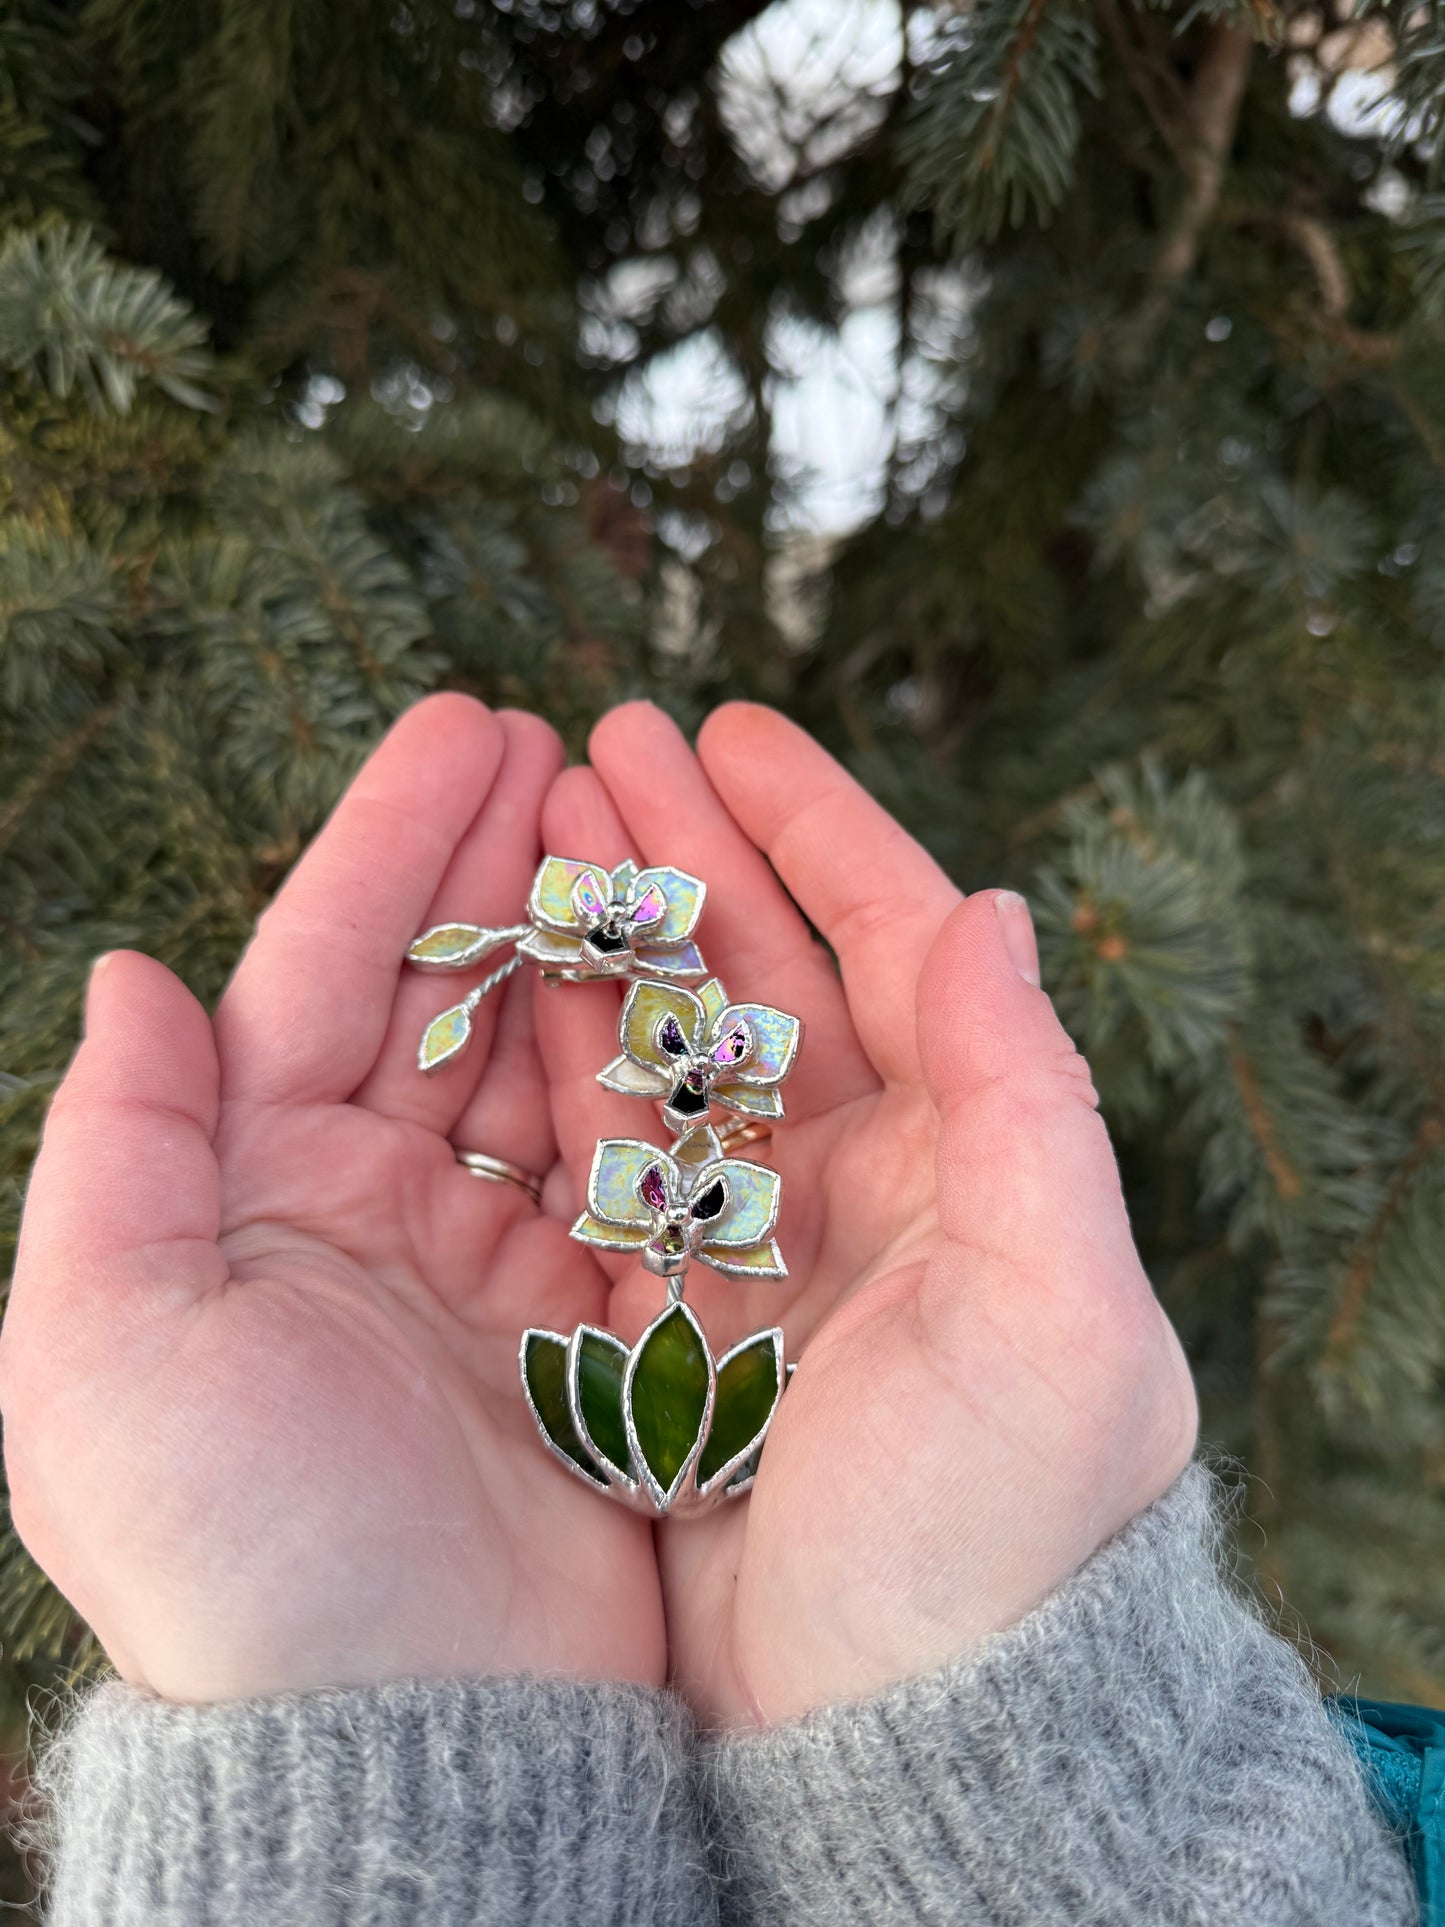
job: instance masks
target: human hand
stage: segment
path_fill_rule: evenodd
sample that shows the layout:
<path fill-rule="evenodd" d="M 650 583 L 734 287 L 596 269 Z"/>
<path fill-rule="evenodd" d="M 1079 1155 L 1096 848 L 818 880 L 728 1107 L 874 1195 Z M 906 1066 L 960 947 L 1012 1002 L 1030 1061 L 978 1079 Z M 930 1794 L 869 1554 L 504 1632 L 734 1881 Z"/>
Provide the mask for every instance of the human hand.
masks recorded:
<path fill-rule="evenodd" d="M 542 817 L 546 846 L 616 863 L 625 855 L 687 867 L 710 883 L 701 943 L 732 998 L 768 1001 L 805 1019 L 806 1036 L 766 1158 L 784 1177 L 781 1241 L 791 1277 L 749 1285 L 692 1270 L 687 1290 L 716 1354 L 756 1328 L 782 1323 L 797 1371 L 775 1419 L 751 1497 L 700 1519 L 663 1524 L 659 1546 L 673 1677 L 706 1718 L 730 1724 L 768 1724 L 937 1666 L 1024 1615 L 1172 1481 L 1193 1451 L 1197 1413 L 1187 1366 L 1134 1250 L 1114 1160 L 1087 1073 L 1041 989 L 1027 907 L 1005 892 L 963 898 L 922 849 L 809 738 L 774 712 L 736 704 L 713 714 L 694 753 L 659 710 L 636 704 L 611 713 L 593 734 L 590 770 L 568 770 L 553 787 Z M 568 1077 L 574 1100 L 557 1114 L 562 1149 L 580 1189 L 598 1136 L 638 1136 L 636 1107 L 580 1075 L 615 1052 L 616 999 L 554 998 L 538 1033 L 554 1082 Z M 614 1259 L 610 1325 L 631 1343 L 659 1308 L 657 1280 Z M 837 952 L 842 981 L 779 882 Z"/>
<path fill-rule="evenodd" d="M 416 1039 L 439 1005 L 437 980 L 401 970 L 403 948 L 419 929 L 448 917 L 514 921 L 539 857 L 538 811 L 563 754 L 540 721 L 442 695 L 409 712 L 374 755 L 264 917 L 212 1023 L 182 984 L 156 961 L 122 951 L 103 962 L 89 988 L 85 1039 L 52 1107 L 30 1193 L 0 1357 L 7 1461 L 16 1525 L 33 1554 L 94 1628 L 122 1676 L 175 1700 L 203 1701 L 396 1678 L 537 1671 L 660 1682 L 666 1661 L 656 1566 L 648 1526 L 562 1477 L 538 1446 L 517 1386 L 517 1339 L 526 1325 L 600 1319 L 607 1283 L 590 1256 L 516 1187 L 477 1181 L 454 1161 L 454 1143 L 545 1173 L 555 1160 L 554 1130 L 532 1031 L 532 984 L 524 977 L 481 1004 L 469 1052 L 434 1081 L 415 1070 Z"/>

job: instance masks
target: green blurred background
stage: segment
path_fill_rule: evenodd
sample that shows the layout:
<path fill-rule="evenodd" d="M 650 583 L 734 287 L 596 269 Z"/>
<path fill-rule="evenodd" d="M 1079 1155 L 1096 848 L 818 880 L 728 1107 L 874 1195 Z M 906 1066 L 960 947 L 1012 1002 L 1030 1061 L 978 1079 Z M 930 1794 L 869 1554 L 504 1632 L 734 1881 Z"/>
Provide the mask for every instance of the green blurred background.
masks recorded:
<path fill-rule="evenodd" d="M 775 701 L 819 734 L 968 886 L 1010 882 L 1034 903 L 1050 990 L 1095 1067 L 1146 1259 L 1200 1378 L 1206 1437 L 1235 1456 L 1246 1502 L 1240 1560 L 1307 1625 L 1323 1670 L 1387 1697 L 1445 1701 L 1445 730 L 1445 196 L 1436 193 L 1445 69 L 1442 5 L 840 0 L 214 0 L 15 0 L 0 13 L 0 1160 L 11 1236 L 43 1112 L 73 1045 L 88 962 L 117 943 L 147 948 L 214 999 L 253 921 L 367 748 L 405 705 L 440 685 L 543 711 L 581 754 L 589 722 L 614 699 L 648 693 L 688 724 L 731 695 Z M 0 1722 L 21 1785 L 26 1696 L 96 1662 L 85 1632 L 11 1539 L 0 1558 Z"/>

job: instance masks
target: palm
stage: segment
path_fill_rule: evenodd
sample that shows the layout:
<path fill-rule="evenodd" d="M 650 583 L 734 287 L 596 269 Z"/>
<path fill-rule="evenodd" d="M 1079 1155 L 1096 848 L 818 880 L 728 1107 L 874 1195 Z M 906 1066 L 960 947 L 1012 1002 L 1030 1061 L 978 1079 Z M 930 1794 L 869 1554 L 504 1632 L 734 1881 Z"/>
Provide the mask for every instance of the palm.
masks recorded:
<path fill-rule="evenodd" d="M 440 1001 L 437 979 L 402 977 L 399 950 L 429 914 L 511 917 L 536 859 L 537 813 L 560 754 L 547 731 L 447 698 L 410 717 L 369 768 L 264 922 L 212 1027 L 161 966 L 131 955 L 113 958 L 92 993 L 92 1035 L 56 1108 L 35 1185 L 5 1348 L 7 1444 L 17 1514 L 29 1544 L 95 1626 L 122 1672 L 172 1697 L 199 1699 L 406 1675 L 534 1670 L 658 1680 L 665 1664 L 654 1560 L 647 1528 L 552 1477 L 517 1394 L 517 1334 L 528 1323 L 598 1316 L 606 1283 L 585 1253 L 513 1186 L 479 1182 L 456 1163 L 453 1145 L 473 1142 L 541 1171 L 555 1158 L 550 1108 L 531 1036 L 529 983 L 511 984 L 495 1042 L 488 1005 L 469 1056 L 430 1084 L 414 1070 L 415 1035 Z M 138 1039 L 150 1091 L 117 1094 Z M 90 1294 L 90 1316 L 75 1318 L 77 1285 Z M 81 1280 L 87 1246 L 108 1247 Z"/>
<path fill-rule="evenodd" d="M 1110 1150 L 1082 1069 L 1044 999 L 1010 964 L 991 897 L 963 901 L 933 863 L 802 734 L 762 710 L 725 710 L 703 734 L 703 769 L 657 712 L 633 708 L 609 719 L 593 739 L 595 777 L 569 773 L 547 807 L 547 835 L 607 860 L 624 839 L 648 861 L 675 860 L 710 880 L 701 940 L 732 997 L 770 1000 L 806 1018 L 805 1043 L 768 1156 L 785 1180 L 781 1231 L 790 1280 L 747 1287 L 692 1271 L 687 1290 L 716 1351 L 757 1327 L 782 1322 L 798 1371 L 776 1419 L 750 1500 L 663 1530 L 660 1549 L 673 1675 L 705 1714 L 727 1720 L 773 1720 L 931 1666 L 1019 1616 L 1167 1484 L 1192 1449 L 1193 1407 L 1187 1372 L 1134 1254 Z M 593 1134 L 637 1134 L 623 1100 L 602 1096 L 563 1125 L 563 1149 L 579 1169 Z M 658 1308 L 656 1281 L 618 1271 L 611 1316 L 630 1339 Z M 842 982 L 769 872 L 752 837 L 838 952 Z M 569 1018 L 570 1049 L 593 1016 Z"/>

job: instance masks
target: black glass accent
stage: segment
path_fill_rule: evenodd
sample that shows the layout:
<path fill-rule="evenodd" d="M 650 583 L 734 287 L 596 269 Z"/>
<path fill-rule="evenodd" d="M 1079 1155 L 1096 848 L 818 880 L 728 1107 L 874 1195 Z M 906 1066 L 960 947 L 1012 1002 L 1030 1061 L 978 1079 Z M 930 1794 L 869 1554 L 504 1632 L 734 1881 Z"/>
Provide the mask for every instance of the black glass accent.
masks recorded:
<path fill-rule="evenodd" d="M 684 1078 L 675 1087 L 669 1100 L 670 1109 L 681 1115 L 694 1116 L 706 1113 L 710 1107 L 710 1095 L 706 1088 L 696 1090 Z"/>
<path fill-rule="evenodd" d="M 595 950 L 603 954 L 620 952 L 628 947 L 625 936 L 610 924 L 601 924 L 587 932 L 587 940 Z"/>
<path fill-rule="evenodd" d="M 717 1217 L 722 1210 L 726 1201 L 726 1191 L 722 1179 L 717 1179 L 690 1205 L 690 1217 L 696 1221 L 706 1221 Z"/>

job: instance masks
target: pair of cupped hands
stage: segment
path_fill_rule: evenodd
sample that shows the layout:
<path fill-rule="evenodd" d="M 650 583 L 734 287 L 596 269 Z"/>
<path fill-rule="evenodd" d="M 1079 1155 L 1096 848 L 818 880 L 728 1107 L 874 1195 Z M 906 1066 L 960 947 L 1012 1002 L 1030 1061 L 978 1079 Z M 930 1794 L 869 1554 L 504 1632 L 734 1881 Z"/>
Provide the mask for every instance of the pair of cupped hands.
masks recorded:
<path fill-rule="evenodd" d="M 577 768 L 544 722 L 448 693 L 418 704 L 380 745 L 265 914 L 212 1019 L 168 969 L 132 951 L 102 958 L 89 985 L 83 1042 L 52 1106 L 31 1188 L 0 1358 L 7 1463 L 17 1530 L 128 1679 L 174 1701 L 204 1702 L 400 1679 L 532 1673 L 677 1686 L 709 1725 L 765 1726 L 939 1666 L 1026 1613 L 1171 1482 L 1193 1451 L 1196 1406 L 1181 1351 L 1141 1269 L 1089 1076 L 1043 993 L 1027 906 L 1008 891 L 969 897 L 810 737 L 768 709 L 732 704 L 707 720 L 696 750 L 658 709 L 634 703 L 606 716 Z M 600 1136 L 666 1136 L 640 1105 L 595 1081 L 617 1048 L 617 986 L 543 987 L 530 970 L 481 1003 L 469 1051 L 430 1080 L 416 1070 L 416 1039 L 438 1008 L 438 979 L 402 968 L 405 945 L 433 923 L 515 923 L 541 854 L 673 864 L 707 880 L 700 944 L 732 999 L 768 1002 L 804 1019 L 806 1035 L 765 1159 L 782 1174 L 785 1281 L 740 1282 L 693 1269 L 687 1290 L 716 1354 L 757 1328 L 781 1323 L 797 1370 L 776 1417 L 753 1493 L 701 1519 L 650 1524 L 569 1477 L 540 1443 L 518 1384 L 518 1338 L 526 1326 L 606 1325 L 631 1344 L 663 1305 L 662 1286 L 631 1259 L 602 1258 L 568 1237 Z M 482 1150 L 545 1176 L 542 1202 L 458 1166 L 457 1148 Z"/>

